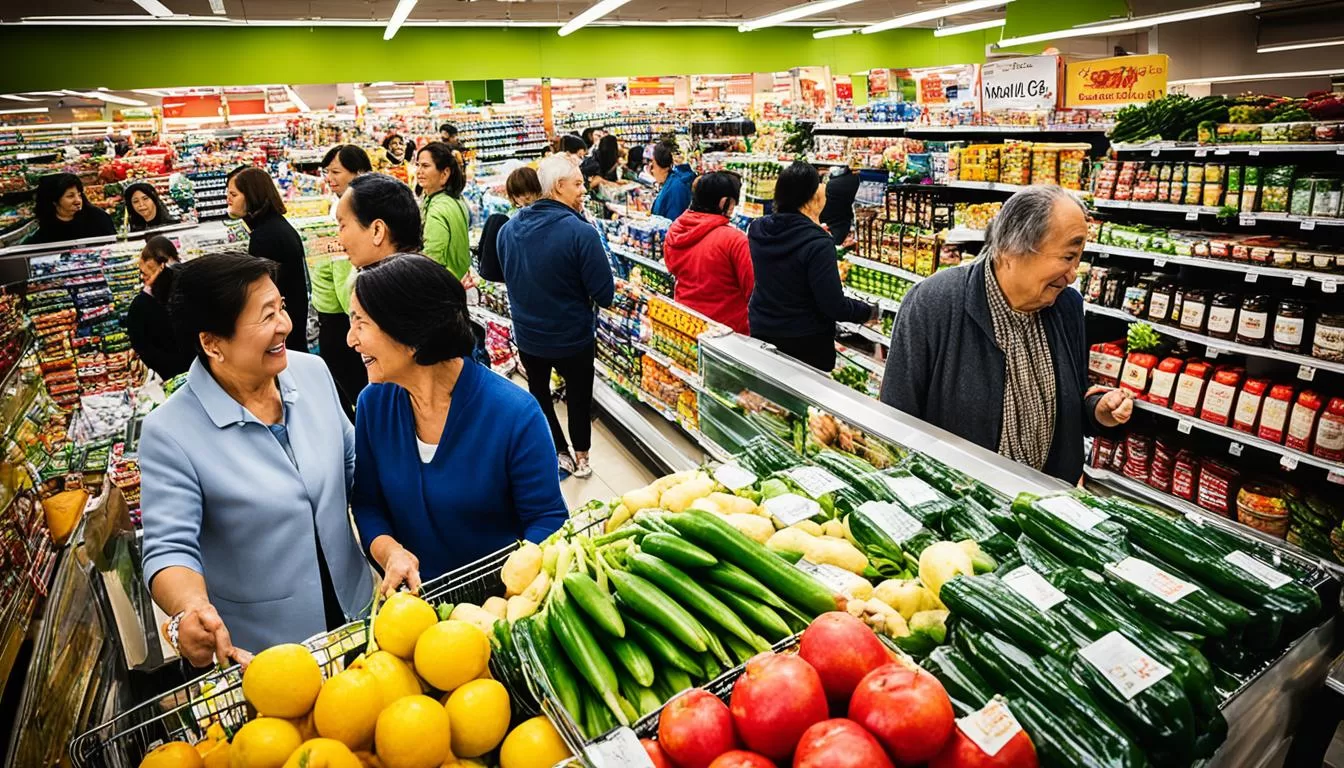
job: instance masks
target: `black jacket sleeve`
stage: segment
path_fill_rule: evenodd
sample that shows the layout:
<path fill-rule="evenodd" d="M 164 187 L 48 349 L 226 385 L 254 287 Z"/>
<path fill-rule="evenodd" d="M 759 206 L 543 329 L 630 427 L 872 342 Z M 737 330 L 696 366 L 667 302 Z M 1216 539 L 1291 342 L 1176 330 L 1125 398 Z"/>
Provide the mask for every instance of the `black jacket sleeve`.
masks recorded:
<path fill-rule="evenodd" d="M 829 235 L 806 242 L 802 247 L 806 249 L 807 277 L 819 309 L 824 316 L 837 322 L 865 323 L 871 319 L 873 311 L 872 305 L 845 296 L 840 281 L 835 247 Z"/>
<path fill-rule="evenodd" d="M 289 223 L 277 214 L 260 223 L 252 232 L 248 251 L 251 255 L 270 259 L 280 265 L 276 283 L 285 301 L 287 311 L 293 324 L 293 329 L 287 338 L 286 345 L 291 350 L 307 352 L 308 279 L 302 239 Z"/>
<path fill-rule="evenodd" d="M 479 274 L 485 280 L 493 282 L 504 282 L 504 275 L 500 264 L 497 244 L 498 234 L 500 230 L 509 219 L 505 214 L 497 213 L 488 217 L 483 225 L 479 248 L 480 260 Z"/>
<path fill-rule="evenodd" d="M 126 320 L 126 329 L 133 349 L 147 367 L 159 374 L 162 379 L 171 378 L 179 367 L 179 355 L 176 347 L 168 348 L 162 345 L 162 339 L 172 335 L 163 333 L 163 327 L 156 332 L 151 331 L 150 325 L 171 322 L 165 308 L 160 305 L 148 294 L 141 292 L 132 302 L 127 311 Z"/>
<path fill-rule="evenodd" d="M 895 319 L 889 352 L 885 366 L 879 398 L 885 404 L 917 418 L 925 418 L 928 394 L 935 355 L 932 348 L 931 335 L 938 332 L 939 322 L 932 317 L 920 291 L 916 285 L 906 296 Z"/>

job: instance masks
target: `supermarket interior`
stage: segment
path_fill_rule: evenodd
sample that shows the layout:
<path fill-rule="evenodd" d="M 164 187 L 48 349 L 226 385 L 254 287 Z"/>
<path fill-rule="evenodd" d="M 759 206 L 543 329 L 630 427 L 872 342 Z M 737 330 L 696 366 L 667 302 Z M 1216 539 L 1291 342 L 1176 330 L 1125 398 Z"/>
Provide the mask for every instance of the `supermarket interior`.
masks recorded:
<path fill-rule="evenodd" d="M 1344 636 L 1338 633 L 1344 553 L 1344 0 L 1209 0 L 555 0 L 57 0 L 0 5 L 0 753 L 16 768 L 490 768 L 805 768 L 1344 767 Z"/>

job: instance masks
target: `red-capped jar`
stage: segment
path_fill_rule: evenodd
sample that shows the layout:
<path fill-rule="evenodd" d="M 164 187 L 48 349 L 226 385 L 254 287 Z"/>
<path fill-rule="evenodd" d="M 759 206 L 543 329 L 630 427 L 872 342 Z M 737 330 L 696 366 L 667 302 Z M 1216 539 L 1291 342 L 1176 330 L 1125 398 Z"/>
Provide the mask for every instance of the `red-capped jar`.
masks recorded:
<path fill-rule="evenodd" d="M 1334 461 L 1344 461 L 1344 398 L 1334 397 L 1330 401 L 1320 416 L 1317 428 L 1316 443 L 1313 453 L 1318 457 Z"/>
<path fill-rule="evenodd" d="M 1315 434 L 1317 421 L 1323 406 L 1319 395 L 1312 390 L 1302 390 L 1292 410 L 1285 442 L 1287 447 L 1304 452 L 1310 452 Z"/>

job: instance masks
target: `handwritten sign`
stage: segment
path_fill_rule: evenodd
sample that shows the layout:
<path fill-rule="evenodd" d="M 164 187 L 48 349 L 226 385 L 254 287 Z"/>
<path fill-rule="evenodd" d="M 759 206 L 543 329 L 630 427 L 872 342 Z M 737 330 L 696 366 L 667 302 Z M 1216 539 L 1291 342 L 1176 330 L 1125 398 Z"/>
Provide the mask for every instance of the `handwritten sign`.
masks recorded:
<path fill-rule="evenodd" d="M 1048 110 L 1055 107 L 1058 95 L 1059 63 L 1058 56 L 1034 56 L 1009 60 L 988 62 L 982 66 L 982 111 L 989 112 L 999 110 Z"/>
<path fill-rule="evenodd" d="M 1065 107 L 1081 108 L 1149 101 L 1163 96 L 1166 92 L 1169 63 L 1168 57 L 1165 53 L 1139 56 L 1127 56 L 1071 63 L 1066 66 Z"/>
<path fill-rule="evenodd" d="M 1170 675 L 1172 670 L 1148 655 L 1131 641 L 1118 632 L 1112 631 L 1095 642 L 1079 650 L 1079 655 L 1093 666 L 1128 700 Z"/>

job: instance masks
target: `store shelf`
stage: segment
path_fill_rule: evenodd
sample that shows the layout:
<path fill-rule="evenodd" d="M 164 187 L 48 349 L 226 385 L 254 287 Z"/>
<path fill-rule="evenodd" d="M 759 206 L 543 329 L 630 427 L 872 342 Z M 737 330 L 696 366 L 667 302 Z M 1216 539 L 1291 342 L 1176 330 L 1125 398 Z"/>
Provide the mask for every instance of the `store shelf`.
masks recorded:
<path fill-rule="evenodd" d="M 1269 348 L 1241 344 L 1175 328 L 1163 324 L 1149 323 L 1152 328 L 1160 334 L 1203 345 L 1208 348 L 1207 356 L 1211 358 L 1223 353 L 1243 355 L 1291 363 L 1299 365 L 1299 377 L 1309 380 L 1313 374 L 1304 376 L 1304 369 L 1323 370 L 1344 373 L 1344 363 L 1333 362 L 1310 356 L 1279 351 Z M 1123 310 L 1103 306 L 1086 301 L 1084 305 L 1086 312 L 1130 322 L 1148 322 Z"/>
<path fill-rule="evenodd" d="M 839 354 L 837 362 L 851 362 L 881 377 L 885 371 L 885 364 L 859 351 L 836 342 L 836 347 Z"/>
<path fill-rule="evenodd" d="M 608 246 L 612 252 L 621 257 L 666 274 L 671 274 L 667 267 L 663 262 L 655 260 L 637 253 L 631 250 L 619 245 L 609 243 Z"/>
<path fill-rule="evenodd" d="M 1092 202 L 1095 207 L 1101 209 L 1134 210 L 1184 214 L 1190 221 L 1199 216 L 1217 216 L 1225 210 L 1219 207 L 1165 203 L 1116 200 L 1093 198 Z M 1344 218 L 1334 218 L 1303 216 L 1286 213 L 1272 212 L 1247 212 L 1237 214 L 1236 219 L 1240 226 L 1254 226 L 1260 221 L 1271 221 L 1289 223 L 1297 223 L 1304 230 L 1311 230 L 1319 226 L 1344 227 Z"/>
<path fill-rule="evenodd" d="M 1138 210 L 1173 213 L 1216 216 L 1223 209 L 1212 206 L 1201 206 L 1165 203 L 1131 201 L 1093 198 L 1092 203 L 1098 209 Z"/>
<path fill-rule="evenodd" d="M 851 255 L 845 258 L 854 264 L 898 277 L 913 283 L 921 282 L 925 277 L 909 271 L 880 262 Z"/>
<path fill-rule="evenodd" d="M 1142 144 L 1128 143 L 1112 144 L 1112 149 L 1118 152 L 1148 152 L 1153 156 L 1157 156 L 1164 152 L 1194 153 L 1198 158 L 1209 155 L 1220 156 L 1243 153 L 1253 155 L 1264 153 L 1308 152 L 1324 152 L 1344 155 L 1344 144 L 1334 143 L 1274 143 L 1205 145 L 1176 142 L 1154 142 Z"/>
<path fill-rule="evenodd" d="M 877 304 L 883 311 L 898 312 L 900 308 L 900 302 L 890 298 L 882 297 L 872 294 L 844 285 L 842 288 L 845 294 L 850 297 L 858 300 Z"/>
<path fill-rule="evenodd" d="M 479 322 L 489 322 L 509 328 L 513 328 L 511 319 L 498 314 L 479 306 L 468 306 L 470 317 Z"/>
<path fill-rule="evenodd" d="M 704 391 L 703 379 L 697 374 L 685 370 L 666 355 L 643 343 L 637 342 L 632 345 L 638 350 L 649 357 L 698 392 Z"/>
<path fill-rule="evenodd" d="M 1085 249 L 1090 252 L 1136 258 L 1152 261 L 1159 267 L 1170 263 L 1239 273 L 1250 275 L 1289 279 L 1302 286 L 1309 280 L 1319 282 L 1326 293 L 1334 293 L 1339 282 L 1344 281 L 1344 276 L 1313 271 L 1261 266 L 1222 259 L 1164 254 L 1137 249 L 1093 243 L 1089 243 Z M 1254 282 L 1249 277 L 1246 282 Z"/>
<path fill-rule="evenodd" d="M 877 330 L 865 325 L 841 322 L 836 324 L 838 328 L 847 333 L 857 335 L 878 344 L 890 347 L 890 339 Z"/>
<path fill-rule="evenodd" d="M 996 182 L 978 181 L 950 180 L 944 185 L 948 187 L 1002 192 L 1010 194 L 1030 188 L 1030 185 L 1020 185 Z M 1065 189 L 1064 191 L 1077 198 L 1084 198 L 1087 193 L 1081 190 Z"/>
<path fill-rule="evenodd" d="M 945 237 L 945 241 L 950 242 L 983 242 L 985 239 L 985 230 L 979 229 L 952 229 L 946 231 Z"/>
<path fill-rule="evenodd" d="M 1344 462 L 1331 461 L 1266 440 L 1238 430 L 1179 413 L 1144 400 L 1135 400 L 1134 405 L 1139 410 L 1164 416 L 1178 421 L 1178 431 L 1186 433 L 1194 429 L 1221 436 L 1241 445 L 1250 446 L 1280 456 L 1280 463 L 1287 469 L 1295 468 L 1299 464 L 1307 464 L 1328 470 L 1344 485 Z"/>
<path fill-rule="evenodd" d="M 918 125 L 906 122 L 850 122 L 846 123 L 818 123 L 813 126 L 813 132 L 874 130 L 872 131 L 897 131 L 914 134 L 943 133 L 972 133 L 979 134 L 990 133 L 1013 134 L 1103 134 L 1109 130 L 1109 126 L 1070 126 L 1066 125 L 1046 126 L 1014 125 Z"/>
<path fill-rule="evenodd" d="M 632 403 L 613 388 L 612 384 L 599 378 L 594 387 L 594 400 L 597 406 L 608 414 L 652 457 L 662 464 L 662 468 L 670 472 L 694 470 L 703 463 L 698 458 L 686 455 L 654 425 L 649 422 Z"/>

